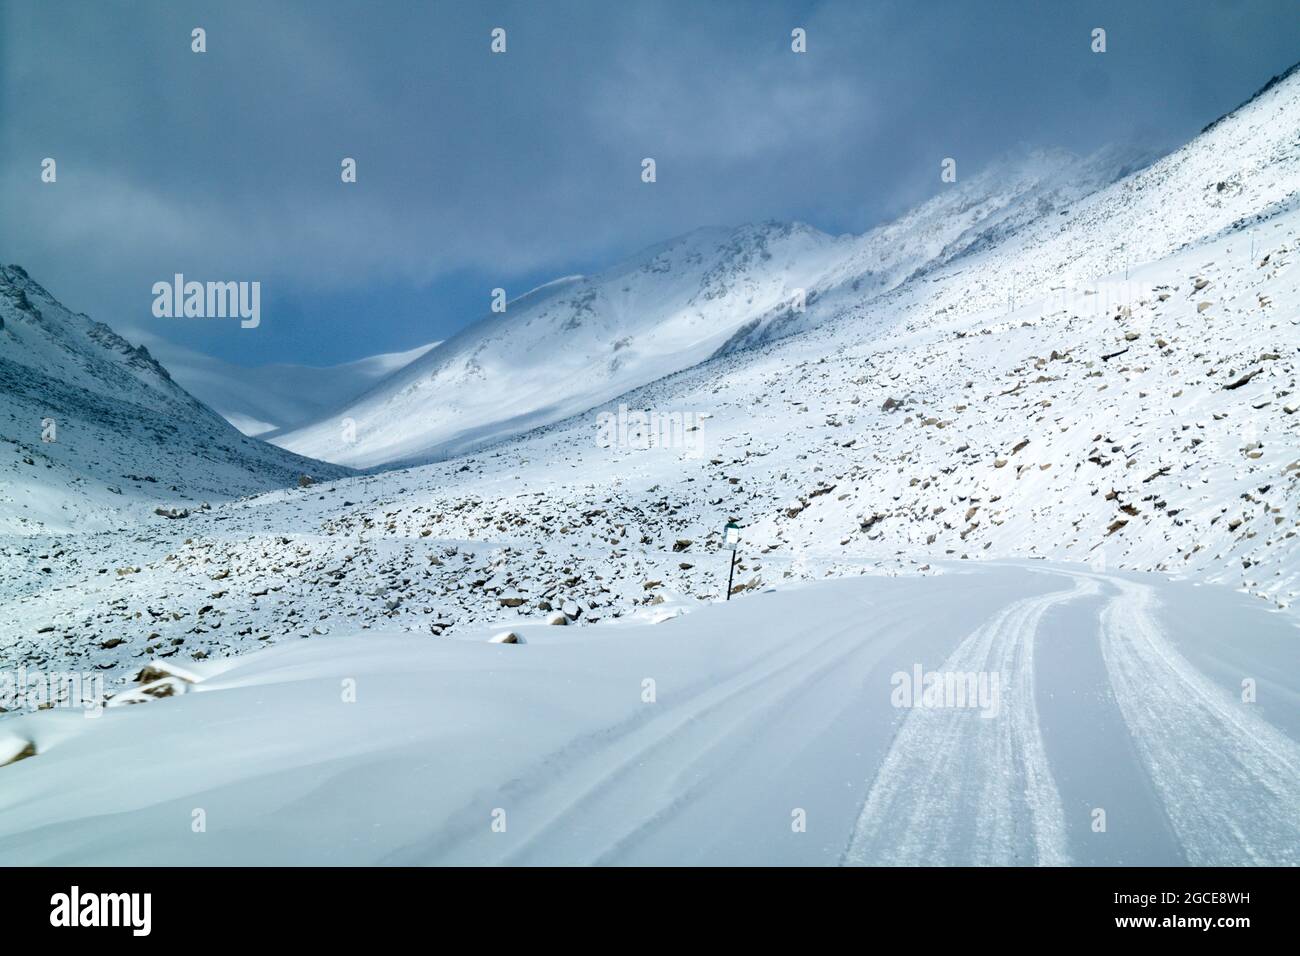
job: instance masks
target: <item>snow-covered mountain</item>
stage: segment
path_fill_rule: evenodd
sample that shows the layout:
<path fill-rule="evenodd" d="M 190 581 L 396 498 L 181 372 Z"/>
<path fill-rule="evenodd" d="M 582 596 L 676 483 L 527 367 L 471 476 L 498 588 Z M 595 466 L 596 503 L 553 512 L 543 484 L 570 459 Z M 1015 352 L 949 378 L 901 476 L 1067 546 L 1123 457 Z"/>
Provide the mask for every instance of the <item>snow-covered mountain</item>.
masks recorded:
<path fill-rule="evenodd" d="M 242 435 L 178 385 L 143 346 L 134 347 L 104 324 L 66 310 L 19 266 L 0 267 L 0 473 L 0 530 L 18 533 L 108 527 L 120 524 L 123 509 L 162 503 L 175 507 L 242 495 L 292 484 L 304 472 L 319 478 L 338 478 L 345 469 L 309 460 Z"/>
<path fill-rule="evenodd" d="M 560 279 L 511 302 L 506 312 L 480 320 L 433 353 L 389 376 L 355 402 L 305 426 L 269 438 L 299 453 L 357 467 L 444 458 L 564 418 L 718 354 L 766 342 L 814 326 L 961 255 L 999 242 L 1027 223 L 1055 211 L 1142 165 L 1141 158 L 1116 150 L 1105 150 L 1085 160 L 1060 151 L 1034 153 L 1009 160 L 945 191 L 896 222 L 863 235 L 834 238 L 803 224 L 764 223 L 731 229 L 702 229 L 645 251 L 597 276 Z M 339 423 L 345 417 L 357 422 L 355 441 L 344 441 Z"/>
<path fill-rule="evenodd" d="M 728 516 L 744 523 L 752 557 L 741 564 L 743 587 L 882 562 L 922 568 L 933 558 L 1047 558 L 1221 581 L 1287 609 L 1300 597 L 1296 371 L 1300 302 L 1300 76 L 1280 82 L 1165 160 L 969 253 L 800 334 L 714 358 L 473 457 L 325 485 L 308 496 L 285 490 L 192 516 L 174 531 L 165 525 L 133 543 L 135 599 L 160 606 L 206 606 L 213 566 L 236 568 L 217 613 L 234 626 L 211 632 L 212 652 L 235 653 L 266 639 L 357 621 L 441 634 L 491 616 L 540 614 L 572 596 L 588 619 L 627 613 L 663 591 L 702 598 L 718 594 L 714 562 L 680 555 L 712 549 Z M 69 566 L 65 588 L 9 584 L 27 619 L 93 634 L 127 630 L 137 655 L 158 627 L 84 615 L 84 603 L 116 592 Z M 707 412 L 692 448 L 603 447 L 597 440 L 597 413 L 615 406 Z M 535 292 L 537 314 L 568 301 L 579 279 Z M 840 240 L 791 232 L 788 241 L 839 253 Z M 105 541 L 85 557 L 85 567 L 106 567 L 116 543 Z M 43 653 L 33 634 L 13 634 L 13 652 Z M 436 360 L 450 341 L 403 371 L 418 392 L 421 363 Z M 251 599 L 270 579 L 279 598 Z M 193 643 L 192 618 L 174 625 Z M 177 549 L 176 533 L 201 543 Z M 90 647 L 95 660 L 122 660 Z M 25 545 L 11 559 L 33 560 Z"/>
<path fill-rule="evenodd" d="M 847 245 L 805 225 L 766 224 L 735 229 L 702 229 L 653 248 L 595 277 L 571 277 L 553 282 L 509 302 L 506 312 L 486 317 L 380 383 L 354 403 L 310 425 L 272 438 L 275 443 L 303 454 L 361 467 L 441 457 L 572 415 L 635 387 L 706 359 L 724 343 L 743 316 L 768 310 L 811 282 L 843 254 Z M 356 421 L 356 441 L 343 441 L 338 424 L 343 416 Z"/>
<path fill-rule="evenodd" d="M 379 354 L 335 366 L 317 367 L 280 363 L 249 367 L 232 364 L 170 343 L 156 336 L 139 337 L 169 373 L 173 380 L 248 436 L 266 437 L 310 422 L 358 397 L 381 379 L 401 369 L 440 343 L 434 342 L 405 351 Z"/>
<path fill-rule="evenodd" d="M 607 395 L 602 404 L 453 460 L 258 495 L 115 535 L 0 536 L 0 662 L 103 676 L 114 704 L 94 721 L 66 708 L 0 715 L 1 852 L 43 862 L 637 862 L 1283 864 L 1300 863 L 1300 671 L 1295 666 L 1300 572 L 1300 75 L 1288 75 L 1161 161 L 1069 202 L 1043 179 L 1044 195 L 957 223 L 918 215 L 920 235 L 868 242 L 779 225 L 694 234 L 623 270 L 548 286 L 412 364 L 358 402 L 358 460 L 401 458 L 505 434 Z M 891 700 L 895 677 L 920 669 L 1001 679 L 996 720 L 972 709 L 910 709 Z M 689 445 L 601 444 L 597 414 L 615 407 L 704 413 Z M 797 281 L 821 290 L 822 314 L 726 348 L 752 307 L 770 312 Z M 177 819 L 221 801 L 221 839 L 195 845 Z M 614 356 L 670 371 L 624 393 Z M 732 554 L 721 546 L 726 521 L 742 525 L 732 600 L 722 605 Z M 816 839 L 791 833 L 790 808 L 807 809 Z M 615 307 L 624 284 L 628 303 L 658 311 L 646 322 Z M 1096 807 L 1112 814 L 1105 838 L 1091 830 Z M 511 815 L 508 833 L 486 826 L 499 807 Z M 612 346 L 632 326 L 651 344 Z M 430 394 L 467 417 L 439 416 Z"/>

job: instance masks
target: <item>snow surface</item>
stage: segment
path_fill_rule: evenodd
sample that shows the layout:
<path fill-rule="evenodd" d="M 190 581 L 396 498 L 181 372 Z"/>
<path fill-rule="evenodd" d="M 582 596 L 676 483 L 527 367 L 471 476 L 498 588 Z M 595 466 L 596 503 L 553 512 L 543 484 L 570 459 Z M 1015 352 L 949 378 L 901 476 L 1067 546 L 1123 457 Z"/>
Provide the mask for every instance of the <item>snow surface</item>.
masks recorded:
<path fill-rule="evenodd" d="M 44 864 L 976 864 L 1300 864 L 1300 757 L 1296 668 L 1283 666 L 1296 637 L 1293 625 L 1238 595 L 1139 577 L 1094 575 L 1063 568 L 986 565 L 933 578 L 864 576 L 764 592 L 659 623 L 623 623 L 579 629 L 533 626 L 524 645 L 486 644 L 489 628 L 462 642 L 376 634 L 286 644 L 210 668 L 179 698 L 108 709 L 95 720 L 64 711 L 5 721 L 0 732 L 35 742 L 39 755 L 7 767 L 0 799 L 0 860 Z M 1004 676 L 1000 716 L 986 720 L 978 710 L 895 708 L 892 675 L 918 664 L 941 669 L 998 669 Z M 1137 614 L 1144 621 L 1142 642 L 1111 641 L 1111 625 Z M 1259 676 L 1259 703 L 1240 703 L 1237 674 Z M 1215 614 L 1238 623 L 1238 639 L 1224 643 Z M 1168 702 L 1181 721 L 1143 722 Z M 1097 807 L 1106 810 L 1106 832 L 1091 830 Z M 1191 661 L 1209 656 L 1215 667 L 1203 673 Z M 205 831 L 193 831 L 194 810 L 203 810 Z M 791 827 L 802 810 L 807 832 Z"/>
<path fill-rule="evenodd" d="M 63 404 L 100 430 L 75 469 L 51 457 L 48 484 L 1 460 L 0 664 L 102 674 L 119 703 L 92 720 L 68 708 L 0 715 L 0 754 L 36 753 L 0 768 L 0 859 L 58 862 L 325 862 L 1298 863 L 1300 526 L 1300 271 L 1300 76 L 1290 75 L 1164 159 L 1107 185 L 1114 157 L 1016 189 L 959 223 L 926 207 L 872 237 L 831 239 L 801 225 L 695 232 L 597 278 L 554 282 L 401 369 L 352 405 L 359 441 L 342 456 L 356 464 L 472 452 L 416 467 L 266 491 L 170 519 L 144 509 L 95 511 L 107 482 L 156 458 L 179 489 L 211 480 L 276 483 L 245 458 L 185 466 L 191 448 L 134 443 L 128 414 L 101 414 L 97 395 L 177 403 L 187 421 L 221 422 L 178 389 L 151 359 L 102 331 L 111 361 Z M 892 707 L 890 676 L 918 665 L 999 675 L 1000 714 Z M 3 393 L 14 429 L 80 373 L 11 290 L 0 308 L 44 363 Z M 597 415 L 618 407 L 703 414 L 689 447 L 601 446 Z M 721 604 L 730 554 L 720 540 L 728 519 L 743 526 L 732 601 Z M 787 322 L 781 302 L 796 280 L 819 293 Z M 194 503 L 163 483 L 136 482 L 150 503 Z M 70 517 L 43 526 L 22 512 L 40 503 Z M 332 440 L 338 422 L 320 422 L 293 435 Z M 39 314 L 88 329 L 44 298 Z M 208 811 L 207 833 L 190 830 L 193 809 Z M 18 460 L 47 451 L 23 436 Z M 790 829 L 798 808 L 807 810 L 807 833 Z M 488 643 L 509 629 L 524 643 Z"/>

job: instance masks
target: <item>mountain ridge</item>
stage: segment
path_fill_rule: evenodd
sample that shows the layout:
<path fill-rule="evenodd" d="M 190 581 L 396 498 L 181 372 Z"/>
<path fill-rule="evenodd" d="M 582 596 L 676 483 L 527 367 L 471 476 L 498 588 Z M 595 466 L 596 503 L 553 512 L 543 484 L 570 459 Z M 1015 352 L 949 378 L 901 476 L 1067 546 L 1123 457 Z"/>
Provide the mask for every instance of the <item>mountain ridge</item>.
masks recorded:
<path fill-rule="evenodd" d="M 714 357 L 798 332 L 828 319 L 829 309 L 883 293 L 969 251 L 981 242 L 996 242 L 1038 217 L 1129 171 L 1137 161 L 1132 151 L 1104 150 L 1084 159 L 1056 150 L 1024 153 L 1010 174 L 1006 166 L 991 169 L 917 207 L 901 219 L 858 236 L 833 236 L 805 223 L 768 220 L 731 227 L 702 227 L 650 246 L 599 273 L 560 280 L 510 302 L 504 314 L 487 316 L 448 339 L 439 349 L 374 384 L 353 403 L 303 426 L 266 437 L 300 453 L 361 467 L 394 467 L 463 453 L 584 410 L 661 377 Z M 541 367 L 535 355 L 576 349 L 584 360 Z M 357 422 L 357 441 L 343 442 L 338 422 L 345 417 Z M 421 432 L 403 434 L 402 422 L 419 416 Z M 897 253 L 900 231 L 916 238 L 904 253 Z M 512 395 L 530 376 L 531 401 Z M 485 400 L 466 401 L 469 389 L 487 389 Z M 516 365 L 509 357 L 522 340 L 524 358 Z M 603 337 L 577 333 L 594 325 L 604 329 Z M 1010 175 L 1011 185 L 998 192 L 993 183 Z M 644 289 L 646 276 L 663 280 Z"/>

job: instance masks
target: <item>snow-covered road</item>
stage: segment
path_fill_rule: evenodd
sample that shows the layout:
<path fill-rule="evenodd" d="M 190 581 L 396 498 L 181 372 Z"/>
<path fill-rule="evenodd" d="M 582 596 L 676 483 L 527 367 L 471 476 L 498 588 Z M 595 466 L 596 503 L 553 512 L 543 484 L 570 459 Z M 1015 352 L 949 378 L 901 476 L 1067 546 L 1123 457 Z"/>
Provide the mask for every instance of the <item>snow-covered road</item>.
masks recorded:
<path fill-rule="evenodd" d="M 1044 616 L 1051 608 L 1098 592 L 1097 582 L 1079 577 L 1074 587 L 1012 602 L 962 642 L 939 670 L 943 673 L 999 675 L 1000 706 L 985 719 L 972 719 L 970 708 L 942 707 L 914 709 L 903 723 L 870 790 L 845 858 L 849 862 L 867 864 L 938 865 L 955 860 L 981 865 L 1068 864 L 1064 814 L 1040 728 L 1035 693 L 1034 650 Z"/>
<path fill-rule="evenodd" d="M 86 717 L 55 710 L 0 719 L 0 737 L 34 741 L 38 755 L 0 769 L 0 862 L 13 863 L 1027 864 L 1300 863 L 1300 676 L 1295 619 L 1232 591 L 1151 577 L 1033 564 L 950 565 L 940 576 L 845 578 L 748 595 L 659 623 L 519 628 L 526 645 L 487 645 L 488 630 L 456 640 L 368 634 L 285 643 L 261 653 L 204 665 L 190 694 Z M 918 671 L 970 677 L 972 693 L 960 706 L 901 706 L 900 692 Z"/>
<path fill-rule="evenodd" d="M 1190 864 L 1219 865 L 1241 862 L 1272 865 L 1300 863 L 1300 750 L 1293 739 L 1259 716 L 1254 708 L 1225 693 L 1183 657 L 1161 627 L 1153 589 L 1137 582 L 1114 580 L 1115 593 L 1101 614 L 1102 651 L 1116 700 Z M 1289 648 L 1293 673 L 1298 653 L 1294 644 Z"/>

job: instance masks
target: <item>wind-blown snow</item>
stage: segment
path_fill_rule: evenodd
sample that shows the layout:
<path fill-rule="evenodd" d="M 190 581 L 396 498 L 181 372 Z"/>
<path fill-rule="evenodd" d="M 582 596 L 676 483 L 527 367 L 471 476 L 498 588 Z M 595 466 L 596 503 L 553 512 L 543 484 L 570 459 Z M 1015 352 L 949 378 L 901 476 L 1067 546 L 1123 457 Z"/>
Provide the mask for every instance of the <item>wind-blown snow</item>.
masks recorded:
<path fill-rule="evenodd" d="M 297 427 L 349 403 L 382 379 L 404 367 L 438 345 L 438 341 L 401 352 L 380 354 L 330 367 L 314 367 L 279 363 L 252 367 L 239 366 L 179 347 L 154 336 L 145 340 L 154 356 L 164 365 L 175 381 L 246 435 L 266 438 L 278 431 Z"/>
<path fill-rule="evenodd" d="M 841 243 L 807 226 L 766 224 L 733 230 L 703 229 L 652 249 L 600 275 L 549 284 L 509 303 L 506 312 L 479 322 L 374 387 L 358 401 L 306 427 L 273 437 L 276 443 L 300 453 L 359 467 L 444 456 L 561 419 L 704 359 L 724 343 L 745 309 L 769 309 L 812 280 L 838 253 Z M 355 442 L 341 438 L 339 422 L 345 416 L 357 422 Z"/>

